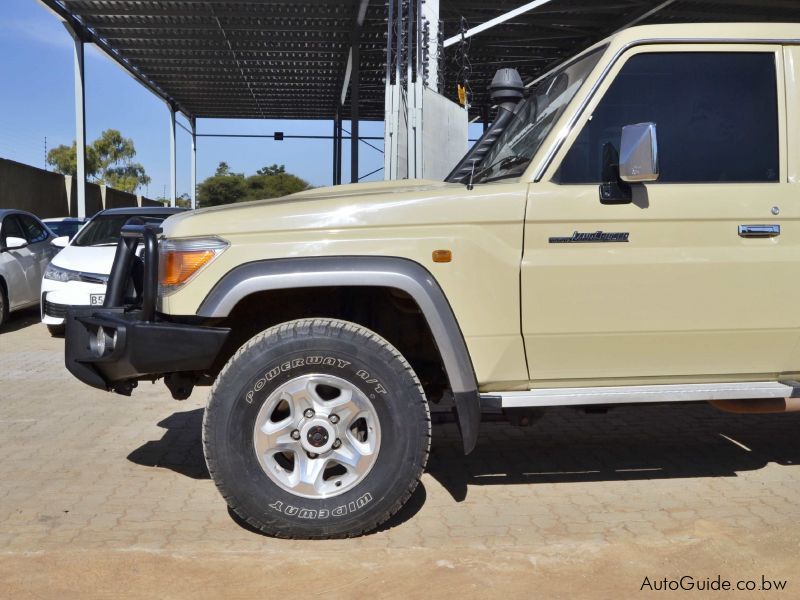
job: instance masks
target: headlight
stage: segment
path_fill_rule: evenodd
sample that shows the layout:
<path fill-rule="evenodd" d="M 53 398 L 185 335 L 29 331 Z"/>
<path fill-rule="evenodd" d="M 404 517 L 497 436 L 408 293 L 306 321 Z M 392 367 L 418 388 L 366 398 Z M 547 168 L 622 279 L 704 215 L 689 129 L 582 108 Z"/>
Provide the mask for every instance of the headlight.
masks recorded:
<path fill-rule="evenodd" d="M 47 268 L 43 278 L 61 282 L 78 281 L 80 280 L 80 272 L 65 269 L 55 266 L 51 263 Z"/>
<path fill-rule="evenodd" d="M 159 292 L 161 296 L 170 294 L 189 281 L 206 266 L 210 263 L 229 246 L 228 242 L 219 238 L 213 237 L 209 238 L 198 238 L 178 240 L 162 240 L 159 244 Z"/>

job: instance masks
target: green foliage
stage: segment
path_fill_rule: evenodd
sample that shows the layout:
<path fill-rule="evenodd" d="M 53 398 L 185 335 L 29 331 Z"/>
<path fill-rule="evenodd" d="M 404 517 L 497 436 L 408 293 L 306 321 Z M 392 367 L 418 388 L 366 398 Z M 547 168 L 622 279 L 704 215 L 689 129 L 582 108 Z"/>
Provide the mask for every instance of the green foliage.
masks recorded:
<path fill-rule="evenodd" d="M 191 196 L 187 193 L 181 193 L 176 199 L 176 206 L 183 208 L 191 208 Z"/>
<path fill-rule="evenodd" d="M 138 187 L 150 183 L 151 179 L 141 164 L 133 162 L 136 152 L 132 139 L 123 137 L 119 130 L 109 129 L 102 132 L 100 137 L 86 148 L 86 176 L 98 184 L 108 185 L 117 189 L 134 193 Z M 47 161 L 59 173 L 75 176 L 77 172 L 77 159 L 76 142 L 70 146 L 60 145 L 48 151 Z"/>
<path fill-rule="evenodd" d="M 47 155 L 47 163 L 54 167 L 57 172 L 67 175 L 75 176 L 77 172 L 77 157 L 76 144 L 74 141 L 72 146 L 60 145 L 51 149 Z M 90 170 L 88 156 L 87 158 L 87 171 Z"/>
<path fill-rule="evenodd" d="M 197 197 L 199 206 L 214 206 L 236 202 L 243 200 L 247 194 L 247 190 L 246 181 L 243 175 L 237 174 L 217 174 L 208 178 L 199 184 Z"/>
<path fill-rule="evenodd" d="M 286 173 L 284 165 L 278 165 L 274 163 L 272 165 L 263 167 L 263 168 L 257 170 L 256 175 L 274 175 Z"/>
<path fill-rule="evenodd" d="M 203 181 L 198 187 L 198 206 L 214 206 L 244 201 L 280 197 L 310 188 L 309 183 L 294 175 L 286 173 L 284 165 L 274 164 L 258 170 L 256 175 L 246 177 L 241 173 L 233 173 L 227 163 L 221 161 L 214 175 Z"/>
<path fill-rule="evenodd" d="M 254 175 L 247 178 L 248 198 L 252 199 L 273 198 L 280 197 L 308 189 L 310 184 L 296 176 L 285 172 L 280 172 L 272 175 Z"/>

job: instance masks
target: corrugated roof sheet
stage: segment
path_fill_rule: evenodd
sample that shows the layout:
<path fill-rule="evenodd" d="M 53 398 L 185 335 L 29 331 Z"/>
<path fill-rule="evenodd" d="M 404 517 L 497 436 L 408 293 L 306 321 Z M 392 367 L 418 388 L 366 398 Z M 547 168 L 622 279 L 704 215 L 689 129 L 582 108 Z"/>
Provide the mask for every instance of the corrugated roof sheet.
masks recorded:
<path fill-rule="evenodd" d="M 332 119 L 342 88 L 358 2 L 303 0 L 166 0 L 43 0 L 63 16 L 85 27 L 89 36 L 139 78 L 186 113 L 198 117 Z M 473 96 L 473 109 L 477 112 L 485 101 L 485 90 L 495 70 L 502 66 L 516 66 L 527 80 L 662 4 L 664 0 L 555 0 L 470 39 L 466 62 L 458 44 L 446 50 L 442 61 L 442 92 L 453 98 L 466 67 Z M 667 6 L 642 22 L 751 21 L 797 21 L 799 0 L 679 0 Z M 369 4 L 360 41 L 361 93 L 360 112 L 363 119 L 383 119 L 387 2 L 374 0 Z M 522 0 L 440 0 L 440 13 L 446 38 L 459 33 L 463 17 L 469 26 L 477 25 L 523 4 Z"/>

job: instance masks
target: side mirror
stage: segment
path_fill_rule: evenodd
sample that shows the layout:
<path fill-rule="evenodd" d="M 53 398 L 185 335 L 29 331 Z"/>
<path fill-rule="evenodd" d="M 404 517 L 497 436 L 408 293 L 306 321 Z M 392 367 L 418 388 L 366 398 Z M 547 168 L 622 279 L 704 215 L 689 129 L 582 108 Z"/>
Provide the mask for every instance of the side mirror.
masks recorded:
<path fill-rule="evenodd" d="M 620 146 L 619 175 L 621 180 L 628 183 L 656 181 L 659 176 L 657 142 L 656 123 L 650 122 L 624 126 L 622 132 Z"/>
<path fill-rule="evenodd" d="M 70 240 L 69 236 L 61 236 L 53 239 L 51 242 L 52 245 L 59 248 L 63 248 L 67 246 Z"/>
<path fill-rule="evenodd" d="M 5 250 L 11 250 L 20 249 L 26 247 L 28 244 L 27 240 L 17 237 L 10 236 L 6 238 L 6 243 Z"/>

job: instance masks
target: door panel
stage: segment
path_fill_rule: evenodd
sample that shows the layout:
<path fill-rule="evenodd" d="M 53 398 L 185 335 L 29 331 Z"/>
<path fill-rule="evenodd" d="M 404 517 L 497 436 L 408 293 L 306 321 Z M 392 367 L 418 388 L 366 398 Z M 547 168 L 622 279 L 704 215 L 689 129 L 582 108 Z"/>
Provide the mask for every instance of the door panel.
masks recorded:
<path fill-rule="evenodd" d="M 34 291 L 31 286 L 34 277 L 33 273 L 38 270 L 38 266 L 29 246 L 4 252 L 5 274 L 9 299 L 9 308 L 13 309 L 30 304 L 35 296 Z M 0 241 L 5 247 L 6 237 L 17 237 L 27 239 L 23 228 L 16 215 L 12 214 L 5 217 L 0 226 Z"/>
<path fill-rule="evenodd" d="M 630 72 L 641 85 L 641 93 L 618 93 L 610 84 L 633 55 L 655 52 L 646 48 L 631 51 L 610 73 L 542 182 L 532 185 L 528 200 L 522 276 L 522 323 L 531 378 L 535 386 L 556 381 L 667 378 L 690 380 L 766 377 L 800 370 L 796 349 L 800 335 L 800 314 L 794 305 L 800 269 L 800 211 L 786 175 L 786 124 L 782 75 L 773 80 L 771 94 L 755 93 L 744 85 L 734 98 L 739 104 L 726 114 L 716 109 L 713 93 L 694 96 L 686 86 L 659 117 L 668 128 L 659 129 L 662 182 L 633 185 L 634 203 L 602 206 L 592 173 L 600 168 L 600 145 L 617 139 L 620 126 L 602 128 L 604 123 L 654 121 L 648 110 L 683 82 L 714 78 L 714 86 L 731 85 L 731 57 L 723 57 L 728 69 L 706 75 L 698 71 L 676 78 L 667 60 L 655 70 Z M 748 54 L 743 57 L 742 82 L 751 64 L 755 85 L 763 85 L 763 54 L 771 54 L 777 73 L 782 74 L 782 48 L 769 46 L 672 46 L 658 46 L 658 53 L 716 52 Z M 627 241 L 568 243 L 550 243 L 550 237 L 570 237 L 575 232 L 628 233 Z M 739 225 L 773 225 L 781 225 L 781 235 L 768 238 L 740 238 Z M 753 114 L 770 115 L 776 129 L 766 131 L 746 120 Z M 578 177 L 561 176 L 557 168 L 571 162 L 578 165 Z M 675 77 L 665 92 L 652 81 L 654 74 Z M 592 117 L 595 137 L 580 135 Z M 777 106 L 757 106 L 768 95 Z M 709 63 L 710 54 L 690 64 Z M 750 184 L 736 179 L 764 179 Z M 607 93 L 608 107 L 600 104 Z"/>
<path fill-rule="evenodd" d="M 796 306 L 796 289 L 800 271 L 800 213 L 787 196 L 785 186 L 742 184 L 732 187 L 688 185 L 642 185 L 642 205 L 601 206 L 596 186 L 560 186 L 550 183 L 536 186 L 529 199 L 522 273 L 523 329 L 532 379 L 581 379 L 770 373 L 800 369 L 793 354 L 800 328 L 800 313 Z M 575 232 L 629 232 L 628 242 L 551 244 L 549 237 L 571 236 Z M 740 238 L 737 231 L 740 224 L 780 224 L 781 236 L 773 238 Z M 780 207 L 781 215 L 772 215 L 772 206 Z"/>
<path fill-rule="evenodd" d="M 29 243 L 28 249 L 33 259 L 32 269 L 27 273 L 32 302 L 38 300 L 41 292 L 41 281 L 47 266 L 56 249 L 50 244 L 50 237 L 45 226 L 35 218 L 27 215 L 18 215 L 19 221 L 24 229 Z"/>

